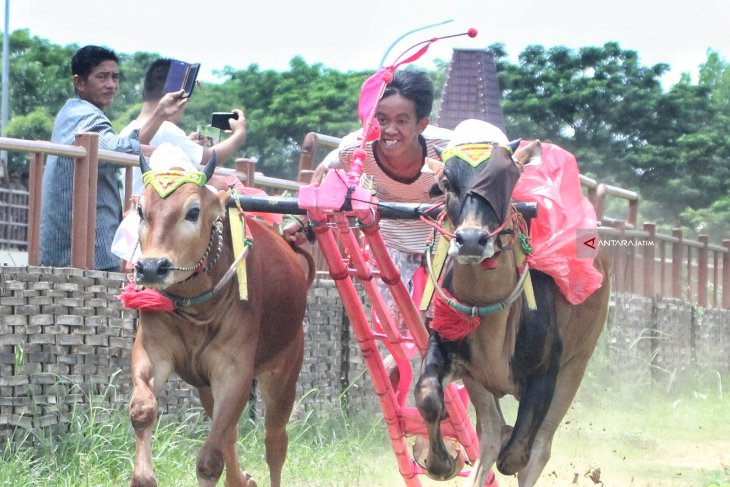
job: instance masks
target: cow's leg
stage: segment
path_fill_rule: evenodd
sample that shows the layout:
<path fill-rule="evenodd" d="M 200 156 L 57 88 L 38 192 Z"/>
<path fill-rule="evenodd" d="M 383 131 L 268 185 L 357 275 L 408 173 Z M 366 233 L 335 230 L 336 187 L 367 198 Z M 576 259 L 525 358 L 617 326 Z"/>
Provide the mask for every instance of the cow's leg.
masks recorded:
<path fill-rule="evenodd" d="M 555 283 L 549 275 L 536 271 L 532 271 L 532 280 L 538 307 L 536 311 L 523 310 L 521 323 L 517 338 L 513 370 L 521 390 L 517 418 L 511 436 L 498 456 L 497 467 L 504 475 L 513 475 L 526 466 L 530 458 L 533 443 L 547 413 L 554 394 L 562 349 L 562 343 L 557 327 L 554 296 L 556 291 Z"/>
<path fill-rule="evenodd" d="M 501 433 L 505 423 L 498 401 L 493 394 L 472 379 L 465 377 L 463 380 L 476 413 L 477 431 L 479 442 L 479 457 L 476 459 L 465 486 L 481 487 L 485 485 L 491 467 L 494 463 L 499 453 L 501 444 Z"/>
<path fill-rule="evenodd" d="M 236 450 L 236 442 L 238 434 L 238 421 L 248 399 L 253 378 L 253 365 L 249 359 L 244 363 L 238 363 L 231 360 L 215 369 L 211 375 L 211 391 L 213 400 L 211 432 L 198 455 L 197 464 L 197 476 L 200 487 L 214 487 L 226 466 L 226 486 L 235 487 L 254 487 L 256 483 L 239 468 Z M 239 358 L 253 357 L 255 351 L 251 349 L 240 350 Z"/>
<path fill-rule="evenodd" d="M 554 435 L 562 419 L 567 412 L 581 382 L 587 361 L 579 360 L 580 363 L 572 363 L 573 361 L 563 365 L 559 374 L 554 397 L 547 414 L 533 444 L 532 454 L 528 463 L 518 474 L 519 487 L 531 487 L 536 483 L 551 454 L 551 447 Z"/>
<path fill-rule="evenodd" d="M 152 466 L 151 439 L 153 430 L 157 417 L 157 401 L 156 397 L 162 384 L 167 380 L 173 369 L 172 363 L 159 359 L 155 359 L 148 352 L 144 345 L 144 338 L 143 325 L 140 323 L 132 349 L 131 364 L 131 375 L 133 390 L 129 406 L 129 415 L 135 434 L 135 462 L 131 485 L 135 487 L 148 487 L 157 485 Z"/>
<path fill-rule="evenodd" d="M 271 487 L 280 487 L 282 469 L 287 456 L 288 442 L 288 437 L 286 429 L 294 404 L 296 396 L 296 386 L 300 371 L 303 358 L 303 333 L 292 342 L 287 352 L 281 354 L 282 360 L 274 368 L 259 375 L 258 382 L 266 408 L 265 423 L 265 457 L 269 470 Z"/>
<path fill-rule="evenodd" d="M 252 486 L 255 484 L 247 472 L 241 472 L 236 446 L 237 438 L 234 434 L 234 440 L 223 453 L 227 475 L 226 476 L 225 486 L 241 485 L 241 482 L 248 483 Z M 212 419 L 214 408 L 214 399 L 210 387 L 199 387 L 198 390 L 201 403 L 208 417 Z M 239 482 L 238 484 L 232 483 L 237 481 Z M 240 479 L 242 474 L 243 480 Z"/>
<path fill-rule="evenodd" d="M 416 405 L 427 427 L 429 440 L 429 450 L 426 459 L 426 468 L 430 476 L 435 479 L 448 479 L 452 477 L 456 468 L 456 463 L 449 453 L 441 437 L 440 422 L 444 416 L 445 409 L 444 404 L 444 394 L 445 380 L 448 368 L 439 338 L 436 334 L 432 334 L 429 339 L 427 350 L 424 360 L 423 371 L 415 387 L 415 399 Z"/>
<path fill-rule="evenodd" d="M 554 396 L 547 414 L 533 444 L 533 453 L 528 464 L 518 475 L 520 487 L 528 487 L 534 485 L 550 457 L 553 436 L 568 410 L 578 390 L 593 351 L 607 317 L 610 286 L 605 285 L 580 306 L 580 312 L 576 313 L 576 309 L 571 309 L 570 316 L 561 316 L 561 322 L 574 324 L 583 333 L 577 334 L 574 328 L 566 330 L 565 351 L 566 361 L 560 365 Z"/>

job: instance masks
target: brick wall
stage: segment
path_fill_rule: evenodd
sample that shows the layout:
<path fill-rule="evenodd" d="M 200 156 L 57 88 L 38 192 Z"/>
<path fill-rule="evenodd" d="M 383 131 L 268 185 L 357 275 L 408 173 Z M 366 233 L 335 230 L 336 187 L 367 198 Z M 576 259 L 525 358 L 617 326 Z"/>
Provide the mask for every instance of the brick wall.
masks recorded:
<path fill-rule="evenodd" d="M 127 403 L 130 394 L 129 363 L 136 313 L 124 309 L 115 297 L 126 280 L 123 274 L 63 268 L 24 267 L 20 268 L 2 267 L 0 271 L 0 445 L 18 428 L 48 427 L 53 432 L 64 432 L 74 407 L 87 401 L 90 394 L 102 395 L 109 404 Z M 611 374 L 626 374 L 634 380 L 649 383 L 676 379 L 679 374 L 693 366 L 714 370 L 722 374 L 730 373 L 730 310 L 705 310 L 671 299 L 651 299 L 625 294 L 616 294 L 597 354 L 607 359 L 602 361 Z M 377 411 L 378 406 L 361 356 L 353 338 L 336 289 L 330 280 L 321 280 L 311 289 L 305 324 L 305 358 L 297 390 L 297 412 L 310 411 L 325 413 L 345 403 L 352 409 Z M 167 381 L 159 400 L 161 414 L 177 414 L 198 403 L 196 393 L 178 378 Z M 259 414 L 262 406 L 257 399 L 254 411 Z"/>
<path fill-rule="evenodd" d="M 612 305 L 607 324 L 598 348 L 609 371 L 618 377 L 649 385 L 659 385 L 669 390 L 681 381 L 687 374 L 708 373 L 725 375 L 730 373 L 730 310 L 699 308 L 676 299 L 664 298 L 649 298 L 623 293 L 617 293 L 612 296 Z"/>

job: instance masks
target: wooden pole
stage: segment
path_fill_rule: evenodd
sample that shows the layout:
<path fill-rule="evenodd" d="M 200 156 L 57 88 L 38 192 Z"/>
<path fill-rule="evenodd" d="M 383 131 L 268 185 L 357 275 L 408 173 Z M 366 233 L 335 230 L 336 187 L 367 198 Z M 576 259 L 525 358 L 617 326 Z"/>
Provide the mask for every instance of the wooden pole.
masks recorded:
<path fill-rule="evenodd" d="M 698 253 L 698 305 L 706 308 L 708 304 L 708 265 L 709 243 L 709 235 L 699 235 L 698 240 L 702 245 Z"/>
<path fill-rule="evenodd" d="M 648 233 L 648 236 L 644 238 L 644 245 L 642 254 L 643 262 L 643 287 L 642 291 L 644 296 L 649 297 L 653 297 L 655 288 L 654 280 L 655 274 L 655 251 L 653 243 L 656 241 L 656 224 L 652 223 L 644 223 L 643 227 L 644 231 Z"/>
<path fill-rule="evenodd" d="M 42 188 L 42 183 L 44 168 L 44 158 L 45 154 L 42 152 L 32 152 L 30 155 L 29 180 L 29 201 L 28 224 L 28 264 L 32 266 L 38 266 L 40 263 L 40 215 Z"/>
<path fill-rule="evenodd" d="M 682 279 L 682 258 L 683 238 L 682 231 L 679 227 L 672 229 L 672 235 L 677 241 L 672 243 L 672 270 L 671 274 L 672 286 L 672 290 L 671 297 L 678 299 L 682 299 L 683 280 Z"/>

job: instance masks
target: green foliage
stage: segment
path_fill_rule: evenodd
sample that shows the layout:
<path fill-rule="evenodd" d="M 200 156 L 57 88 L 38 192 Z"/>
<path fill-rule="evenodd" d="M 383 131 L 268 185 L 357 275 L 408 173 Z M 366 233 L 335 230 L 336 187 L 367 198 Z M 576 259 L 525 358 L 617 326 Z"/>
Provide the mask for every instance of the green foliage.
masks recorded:
<path fill-rule="evenodd" d="M 541 46 L 530 46 L 521 53 L 517 66 L 503 60 L 504 51 L 495 45 L 500 86 L 503 91 L 503 109 L 506 115 L 508 131 L 512 137 L 549 140 L 573 152 L 581 163 L 582 172 L 603 181 L 633 183 L 631 167 L 621 163 L 627 153 L 644 143 L 643 129 L 654 119 L 654 104 L 662 96 L 659 76 L 669 68 L 666 64 L 658 64 L 650 68 L 640 66 L 637 52 L 621 49 L 617 43 L 608 43 L 601 47 L 588 47 L 574 51 L 562 46 L 546 49 Z"/>

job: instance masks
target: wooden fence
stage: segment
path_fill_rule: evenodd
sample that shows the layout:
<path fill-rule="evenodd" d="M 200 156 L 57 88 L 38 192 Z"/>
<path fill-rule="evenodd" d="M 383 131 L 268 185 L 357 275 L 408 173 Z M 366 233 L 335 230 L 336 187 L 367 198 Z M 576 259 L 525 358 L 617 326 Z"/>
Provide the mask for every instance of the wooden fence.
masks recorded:
<path fill-rule="evenodd" d="M 684 238 L 681 229 L 674 229 L 671 235 L 657 233 L 655 224 L 645 223 L 640 230 L 637 225 L 639 199 L 636 193 L 581 176 L 581 183 L 587 196 L 593 204 L 601 224 L 598 235 L 598 244 L 604 246 L 613 259 L 614 276 L 613 289 L 617 292 L 626 292 L 651 297 L 673 297 L 704 307 L 730 309 L 730 239 L 723 240 L 721 245 L 711 244 L 707 236 L 701 235 L 695 240 Z M 47 142 L 5 138 L 0 138 L 0 149 L 29 154 L 30 173 L 27 218 L 27 236 L 28 262 L 30 266 L 39 265 L 39 233 L 41 185 L 45 155 L 53 154 L 71 157 L 75 161 L 72 218 L 72 235 L 71 266 L 81 269 L 93 269 L 95 206 L 89 202 L 96 202 L 96 168 L 100 160 L 126 167 L 126 188 L 131 188 L 131 168 L 139 164 L 136 156 L 98 149 L 98 135 L 93 133 L 79 133 L 73 146 L 54 144 Z M 216 172 L 226 174 L 234 173 L 246 184 L 259 186 L 274 192 L 286 190 L 293 192 L 310 180 L 317 161 L 328 151 L 337 146 L 340 139 L 312 132 L 306 135 L 302 145 L 297 181 L 272 178 L 255 171 L 255 163 L 247 159 L 238 159 L 235 170 L 221 168 Z M 625 202 L 625 215 L 605 215 L 608 201 L 614 199 Z M 130 201 L 128 192 L 124 201 Z"/>

